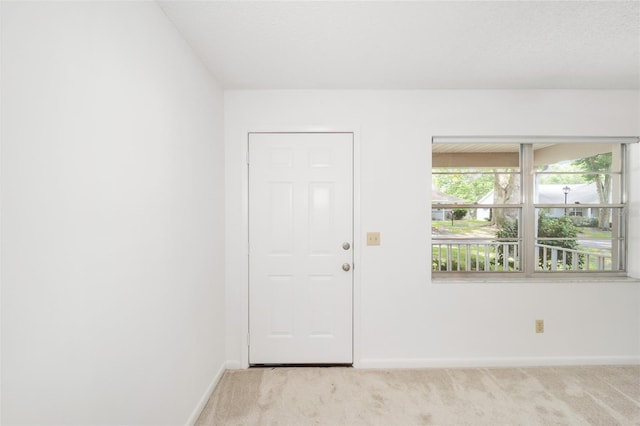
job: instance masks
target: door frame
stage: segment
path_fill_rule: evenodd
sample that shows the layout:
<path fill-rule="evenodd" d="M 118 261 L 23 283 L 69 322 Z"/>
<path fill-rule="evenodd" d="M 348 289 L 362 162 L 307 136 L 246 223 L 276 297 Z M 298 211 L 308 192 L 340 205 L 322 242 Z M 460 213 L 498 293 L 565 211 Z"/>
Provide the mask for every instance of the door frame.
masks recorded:
<path fill-rule="evenodd" d="M 266 127 L 252 128 L 244 132 L 245 140 L 243 146 L 243 165 L 242 225 L 243 231 L 242 245 L 243 253 L 241 265 L 243 270 L 243 284 L 240 289 L 242 332 L 241 341 L 241 363 L 240 368 L 245 369 L 249 368 L 249 251 L 249 169 L 248 164 L 249 134 L 275 133 L 351 133 L 353 137 L 353 255 L 352 339 L 353 367 L 359 367 L 361 356 L 361 270 L 361 248 L 364 244 L 360 223 L 361 209 L 360 198 L 360 173 L 360 151 L 361 147 L 359 126 L 268 126 Z"/>

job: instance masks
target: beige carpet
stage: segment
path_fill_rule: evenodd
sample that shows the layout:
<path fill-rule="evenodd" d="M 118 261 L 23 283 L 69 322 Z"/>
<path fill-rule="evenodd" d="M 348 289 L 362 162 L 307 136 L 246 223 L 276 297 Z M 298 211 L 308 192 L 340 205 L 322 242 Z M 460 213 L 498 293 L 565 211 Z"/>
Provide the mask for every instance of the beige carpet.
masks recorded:
<path fill-rule="evenodd" d="M 640 366 L 584 367 L 378 370 L 363 370 L 347 368 L 273 368 L 226 371 L 196 425 L 640 425 Z"/>

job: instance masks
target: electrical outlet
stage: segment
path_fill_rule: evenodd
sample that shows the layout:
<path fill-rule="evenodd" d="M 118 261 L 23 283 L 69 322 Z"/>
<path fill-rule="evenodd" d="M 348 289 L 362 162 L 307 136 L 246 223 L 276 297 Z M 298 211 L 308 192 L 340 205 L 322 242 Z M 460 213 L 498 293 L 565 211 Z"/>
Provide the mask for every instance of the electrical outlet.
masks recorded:
<path fill-rule="evenodd" d="M 368 232 L 367 235 L 367 245 L 370 246 L 379 246 L 380 244 L 380 233 L 378 232 Z"/>
<path fill-rule="evenodd" d="M 544 320 L 536 320 L 535 323 L 535 329 L 536 333 L 544 333 Z"/>

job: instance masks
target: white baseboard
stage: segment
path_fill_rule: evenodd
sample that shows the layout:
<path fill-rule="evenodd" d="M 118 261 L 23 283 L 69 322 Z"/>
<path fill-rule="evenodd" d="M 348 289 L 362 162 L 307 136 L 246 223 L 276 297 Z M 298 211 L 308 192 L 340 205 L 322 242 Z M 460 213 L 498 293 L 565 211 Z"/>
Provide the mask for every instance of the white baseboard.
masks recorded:
<path fill-rule="evenodd" d="M 225 361 L 221 366 L 213 378 L 210 384 L 205 391 L 186 423 L 187 426 L 191 426 L 194 425 L 208 401 L 216 387 L 219 381 L 227 368 L 227 364 Z"/>
<path fill-rule="evenodd" d="M 636 365 L 640 364 L 640 356 L 610 356 L 608 357 L 524 357 L 502 358 L 441 358 L 407 359 L 398 358 L 396 359 L 364 359 L 354 364 L 355 368 L 369 368 L 373 369 L 386 368 L 390 369 L 397 368 L 457 368 L 488 367 L 510 367 L 543 366 L 600 365 Z"/>

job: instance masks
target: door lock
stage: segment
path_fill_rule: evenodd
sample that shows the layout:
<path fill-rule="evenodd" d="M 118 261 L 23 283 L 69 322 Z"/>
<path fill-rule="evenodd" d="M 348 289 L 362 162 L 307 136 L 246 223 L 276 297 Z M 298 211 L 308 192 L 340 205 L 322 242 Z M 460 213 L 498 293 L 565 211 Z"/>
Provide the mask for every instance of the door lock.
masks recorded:
<path fill-rule="evenodd" d="M 345 250 L 349 250 L 350 248 L 350 244 L 349 242 L 345 242 L 342 244 L 342 248 Z"/>

